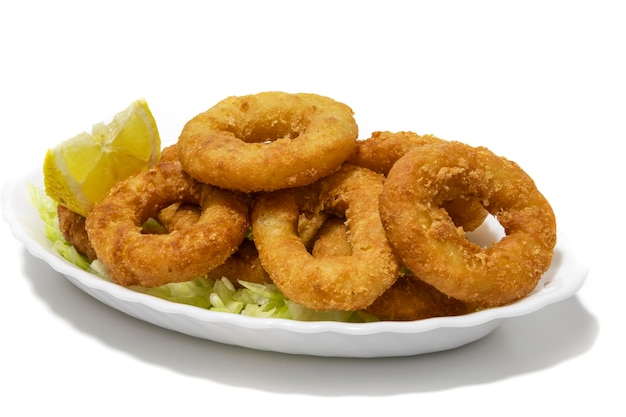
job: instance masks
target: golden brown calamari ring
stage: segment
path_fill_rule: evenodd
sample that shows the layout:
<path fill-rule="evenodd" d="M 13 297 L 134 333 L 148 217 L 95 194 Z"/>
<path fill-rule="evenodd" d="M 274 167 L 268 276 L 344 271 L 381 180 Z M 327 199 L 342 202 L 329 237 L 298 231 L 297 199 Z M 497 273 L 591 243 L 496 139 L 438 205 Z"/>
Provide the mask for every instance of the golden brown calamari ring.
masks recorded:
<path fill-rule="evenodd" d="M 417 320 L 434 317 L 453 316 L 469 313 L 474 309 L 469 305 L 446 295 L 416 277 L 407 275 L 400 275 L 395 283 L 364 310 L 382 320 L 405 321 Z M 348 236 L 349 231 L 342 218 L 332 216 L 321 228 L 315 240 L 312 252 L 315 257 L 351 255 L 352 251 Z"/>
<path fill-rule="evenodd" d="M 352 246 L 349 237 L 350 230 L 345 223 L 345 219 L 337 216 L 330 216 L 320 229 L 313 242 L 311 252 L 313 256 L 317 257 L 340 256 L 352 256 Z"/>
<path fill-rule="evenodd" d="M 223 263 L 238 247 L 246 235 L 249 226 L 247 198 L 239 194 L 195 181 L 183 171 L 180 163 L 166 160 L 143 172 L 117 183 L 87 217 L 86 226 L 90 240 L 99 260 L 105 265 L 113 281 L 125 286 L 136 285 L 154 287 L 173 282 L 181 282 L 194 279 Z M 141 224 L 150 217 L 155 217 L 160 210 L 178 201 L 199 205 L 203 210 L 198 222 L 166 234 L 141 234 Z"/>
<path fill-rule="evenodd" d="M 253 241 L 245 238 L 237 251 L 226 260 L 223 264 L 208 272 L 207 277 L 213 279 L 229 278 L 234 285 L 238 286 L 238 280 L 261 284 L 267 284 L 272 283 L 272 280 L 267 272 L 263 267 L 260 261 L 258 251 Z M 313 214 L 302 214 L 299 219 L 297 231 L 300 238 L 307 249 L 310 250 L 321 227 L 323 227 L 326 219 L 328 215 L 324 213 L 317 213 Z"/>
<path fill-rule="evenodd" d="M 411 321 L 437 317 L 456 316 L 466 314 L 476 310 L 471 305 L 453 298 L 441 292 L 432 286 L 417 278 L 409 275 L 401 275 L 392 287 L 387 290 L 365 310 L 381 320 L 390 321 Z"/>
<path fill-rule="evenodd" d="M 418 277 L 447 295 L 466 302 L 486 307 L 504 305 L 524 297 L 532 291 L 551 262 L 556 241 L 556 220 L 550 204 L 537 189 L 532 179 L 516 164 L 482 147 L 474 147 L 456 142 L 446 142 L 422 147 L 408 153 L 397 161 L 389 172 L 380 199 L 380 212 L 389 240 L 404 264 Z M 446 212 L 441 207 L 443 202 L 458 198 L 466 198 L 478 200 L 503 226 L 506 236 L 485 249 L 467 240 L 463 232 L 455 226 Z"/>
<path fill-rule="evenodd" d="M 232 255 L 222 264 L 207 273 L 207 278 L 218 280 L 226 276 L 235 286 L 240 286 L 239 281 L 243 281 L 261 284 L 270 284 L 272 281 L 269 275 L 263 267 L 260 261 L 258 253 L 254 243 L 248 239 L 244 239 L 236 252 Z"/>
<path fill-rule="evenodd" d="M 367 307 L 396 280 L 399 268 L 398 261 L 387 241 L 378 210 L 378 197 L 382 189 L 383 177 L 370 170 L 349 165 L 343 165 L 340 171 L 322 179 L 310 186 L 291 190 L 281 190 L 257 196 L 252 211 L 252 231 L 261 262 L 274 282 L 287 298 L 308 308 L 319 310 L 357 310 Z M 298 234 L 297 230 L 299 215 L 305 211 L 314 212 L 325 211 L 347 218 L 353 255 L 328 258 L 314 257 L 307 249 Z"/>
<path fill-rule="evenodd" d="M 57 214 L 59 222 L 59 227 L 65 239 L 82 255 L 92 261 L 98 258 L 92 246 L 85 226 L 86 218 L 83 216 L 59 204 L 57 208 Z M 143 230 L 144 233 L 167 233 L 184 227 L 196 222 L 199 219 L 201 212 L 199 207 L 178 202 L 161 210 L 157 216 L 157 218 L 163 228 Z"/>
<path fill-rule="evenodd" d="M 194 204 L 184 203 L 181 200 L 168 206 L 159 211 L 156 217 L 160 224 L 164 227 L 166 232 L 172 232 L 178 230 L 192 227 L 200 219 L 202 212 L 201 208 Z"/>
<path fill-rule="evenodd" d="M 391 132 L 385 131 L 383 132 L 373 132 L 370 138 L 358 142 L 357 147 L 348 160 L 349 163 L 367 168 L 380 173 L 386 175 L 398 159 L 410 151 L 429 144 L 446 142 L 446 141 L 430 134 L 426 135 L 419 135 L 413 132 L 407 131 Z M 466 231 L 472 231 L 479 227 L 489 214 L 478 201 L 462 199 L 455 199 L 442 203 L 443 207 L 450 215 L 457 226 L 461 226 Z"/>
<path fill-rule="evenodd" d="M 355 148 L 358 130 L 352 111 L 347 105 L 323 96 L 303 93 L 264 92 L 258 94 L 226 98 L 186 123 L 179 138 L 179 156 L 185 170 L 199 181 L 242 192 L 270 191 L 307 185 L 337 170 Z"/>
<path fill-rule="evenodd" d="M 59 223 L 59 228 L 67 242 L 74 246 L 77 252 L 92 261 L 96 258 L 96 254 L 89 240 L 85 225 L 85 217 L 59 204 L 57 206 L 57 215 Z"/>

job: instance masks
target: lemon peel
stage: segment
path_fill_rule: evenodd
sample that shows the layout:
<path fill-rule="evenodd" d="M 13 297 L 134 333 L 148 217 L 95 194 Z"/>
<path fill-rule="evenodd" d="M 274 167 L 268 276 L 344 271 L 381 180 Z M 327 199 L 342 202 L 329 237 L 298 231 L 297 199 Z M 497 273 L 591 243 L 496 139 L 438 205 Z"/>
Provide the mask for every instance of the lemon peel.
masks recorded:
<path fill-rule="evenodd" d="M 43 167 L 45 191 L 53 200 L 86 217 L 95 204 L 101 200 L 115 183 L 138 172 L 149 168 L 160 159 L 161 143 L 157 125 L 145 99 L 138 99 L 124 110 L 116 114 L 110 123 L 99 122 L 93 126 L 91 133 L 83 132 L 60 143 L 47 151 Z"/>

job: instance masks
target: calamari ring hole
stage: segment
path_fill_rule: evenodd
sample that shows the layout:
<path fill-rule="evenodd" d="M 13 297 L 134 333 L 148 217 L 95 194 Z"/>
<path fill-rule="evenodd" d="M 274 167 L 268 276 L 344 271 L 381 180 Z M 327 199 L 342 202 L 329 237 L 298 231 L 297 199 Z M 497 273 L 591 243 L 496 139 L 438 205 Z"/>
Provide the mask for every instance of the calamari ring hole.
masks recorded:
<path fill-rule="evenodd" d="M 166 234 L 169 232 L 166 226 L 159 221 L 159 220 L 154 217 L 150 217 L 145 221 L 141 225 L 141 234 Z"/>
<path fill-rule="evenodd" d="M 482 224 L 474 230 L 465 232 L 465 236 L 469 241 L 474 243 L 483 248 L 487 248 L 501 240 L 505 235 L 505 230 L 496 218 L 495 216 L 489 213 Z"/>
<path fill-rule="evenodd" d="M 264 124 L 260 123 L 253 128 L 248 134 L 246 134 L 242 140 L 249 143 L 257 143 L 268 144 L 280 139 L 294 139 L 300 136 L 300 131 L 291 129 L 291 126 L 284 123 L 275 122 Z"/>
<path fill-rule="evenodd" d="M 141 234 L 159 234 L 161 235 L 168 234 L 198 221 L 202 211 L 202 207 L 196 203 L 178 201 L 169 205 L 161 209 L 157 214 L 149 216 L 146 220 L 140 221 L 141 225 Z"/>
<path fill-rule="evenodd" d="M 244 124 L 241 126 L 236 126 L 232 124 L 224 126 L 224 130 L 229 131 L 242 141 L 249 143 L 257 143 L 268 144 L 277 140 L 284 139 L 296 139 L 303 133 L 306 127 L 310 122 L 309 118 L 296 113 L 294 114 L 281 114 L 274 117 L 267 117 L 259 120 L 255 119 L 253 123 Z"/>
<path fill-rule="evenodd" d="M 311 225 L 305 234 L 300 236 L 308 252 L 315 257 L 342 256 L 352 256 L 352 244 L 350 240 L 350 232 L 345 215 L 341 215 L 338 213 L 324 213 L 323 221 L 317 224 Z M 310 236 L 305 236 L 307 232 Z M 321 247 L 317 245 L 321 243 Z"/>

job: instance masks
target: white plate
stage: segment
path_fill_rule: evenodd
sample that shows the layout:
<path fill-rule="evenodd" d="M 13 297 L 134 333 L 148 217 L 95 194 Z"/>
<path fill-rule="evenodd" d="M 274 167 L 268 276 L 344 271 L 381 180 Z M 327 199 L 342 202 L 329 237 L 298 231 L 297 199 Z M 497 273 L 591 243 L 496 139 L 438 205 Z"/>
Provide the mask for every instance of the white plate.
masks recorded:
<path fill-rule="evenodd" d="M 164 328 L 208 340 L 256 349 L 295 354 L 346 357 L 379 357 L 416 355 L 455 348 L 477 340 L 487 335 L 500 325 L 503 319 L 530 313 L 574 295 L 584 282 L 589 269 L 580 263 L 560 233 L 553 262 L 534 292 L 526 298 L 508 306 L 490 309 L 462 316 L 435 318 L 411 322 L 381 322 L 358 324 L 331 322 L 304 322 L 282 319 L 262 319 L 212 311 L 167 301 L 124 288 L 79 269 L 60 257 L 45 236 L 42 222 L 30 202 L 27 187 L 28 182 L 42 188 L 42 178 L 40 170 L 6 184 L 3 191 L 3 214 L 15 237 L 22 242 L 31 254 L 45 261 L 55 270 L 63 274 L 80 289 L 102 302 L 129 315 Z"/>

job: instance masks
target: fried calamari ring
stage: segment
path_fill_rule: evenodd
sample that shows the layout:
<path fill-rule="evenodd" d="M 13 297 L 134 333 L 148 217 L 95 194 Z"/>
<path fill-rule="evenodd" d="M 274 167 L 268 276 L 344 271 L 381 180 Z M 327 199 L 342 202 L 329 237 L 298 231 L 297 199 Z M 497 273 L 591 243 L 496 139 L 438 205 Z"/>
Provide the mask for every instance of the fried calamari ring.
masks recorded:
<path fill-rule="evenodd" d="M 81 215 L 59 204 L 57 207 L 57 212 L 59 223 L 59 228 L 67 242 L 71 244 L 80 254 L 86 257 L 91 261 L 97 259 L 97 255 L 91 244 L 85 225 L 86 219 Z M 143 230 L 144 233 L 160 233 L 177 230 L 196 222 L 199 218 L 201 213 L 200 209 L 196 206 L 186 205 L 181 206 L 180 202 L 167 207 L 160 211 L 157 217 L 161 224 L 166 229 L 156 230 Z"/>
<path fill-rule="evenodd" d="M 191 228 L 194 224 L 198 222 L 201 216 L 202 212 L 201 208 L 197 205 L 186 203 L 179 201 L 168 206 L 159 211 L 157 215 L 157 219 L 165 228 L 166 232 L 170 232 L 187 228 Z"/>
<path fill-rule="evenodd" d="M 398 132 L 386 132 L 373 132 L 371 137 L 359 142 L 355 151 L 348 160 L 349 163 L 367 168 L 379 173 L 386 175 L 398 159 L 410 151 L 429 144 L 447 142 L 432 135 L 419 135 L 413 132 L 402 131 Z M 457 226 L 463 227 L 465 231 L 472 231 L 479 227 L 487 217 L 488 213 L 477 200 L 456 199 L 442 203 L 443 207 L 450 215 Z"/>
<path fill-rule="evenodd" d="M 198 115 L 186 123 L 179 138 L 179 156 L 185 170 L 199 181 L 242 192 L 268 191 L 307 185 L 337 170 L 355 148 L 358 130 L 352 111 L 348 106 L 326 97 L 313 94 L 292 94 L 280 92 L 265 92 L 257 94 L 224 99 L 205 112 Z"/>
<path fill-rule="evenodd" d="M 161 156 L 159 162 L 179 162 L 178 146 L 177 144 L 173 144 L 166 147 L 162 149 L 161 154 Z"/>
<path fill-rule="evenodd" d="M 345 224 L 345 219 L 332 215 L 320 229 L 314 240 L 311 252 L 313 256 L 317 257 L 340 256 L 352 256 L 352 248 L 349 237 L 350 230 Z"/>
<path fill-rule="evenodd" d="M 213 279 L 220 279 L 224 277 L 228 278 L 234 285 L 238 285 L 238 280 L 261 284 L 271 284 L 272 280 L 260 262 L 259 255 L 254 243 L 248 239 L 244 239 L 237 251 L 226 260 L 223 264 L 208 272 L 207 277 Z"/>
<path fill-rule="evenodd" d="M 136 285 L 154 287 L 173 282 L 181 282 L 191 280 L 222 264 L 238 247 L 246 235 L 249 226 L 247 198 L 239 194 L 195 181 L 183 171 L 180 163 L 167 160 L 116 184 L 101 202 L 97 204 L 86 220 L 87 232 L 98 258 L 106 267 L 112 280 L 124 286 Z M 156 216 L 159 210 L 179 201 L 194 204 L 203 208 L 198 222 L 167 234 L 141 234 L 141 225 L 146 219 Z"/>
<path fill-rule="evenodd" d="M 430 144 L 443 142 L 444 140 L 432 135 L 419 135 L 413 132 L 407 131 L 392 132 L 386 131 L 377 131 L 372 133 L 371 137 L 358 142 L 357 147 L 347 162 L 357 166 L 361 166 L 386 175 L 398 159 L 415 148 Z"/>
<path fill-rule="evenodd" d="M 297 231 L 300 238 L 309 252 L 311 252 L 317 236 L 319 232 L 331 215 L 327 213 L 318 211 L 314 213 L 310 212 L 304 212 L 299 216 Z"/>
<path fill-rule="evenodd" d="M 85 226 L 85 217 L 59 204 L 57 205 L 57 214 L 59 222 L 59 228 L 65 239 L 75 248 L 77 252 L 86 257 L 92 261 L 96 258 L 96 254 L 90 242 Z"/>
<path fill-rule="evenodd" d="M 433 317 L 454 316 L 468 313 L 473 310 L 471 306 L 448 296 L 413 276 L 401 275 L 396 282 L 370 305 L 364 310 L 382 320 L 407 321 L 424 319 Z M 340 256 L 348 256 L 352 254 L 352 249 L 348 236 L 349 231 L 342 218 L 332 217 L 326 222 L 317 235 L 312 252 L 315 257 Z"/>
<path fill-rule="evenodd" d="M 273 282 L 269 275 L 260 262 L 258 251 L 253 241 L 245 238 L 238 250 L 222 264 L 207 274 L 207 278 L 218 279 L 225 277 L 230 279 L 235 286 L 239 280 L 262 284 L 268 284 Z M 329 216 L 325 213 L 301 214 L 298 223 L 298 235 L 307 249 L 310 250 L 316 241 L 315 238 Z"/>
<path fill-rule="evenodd" d="M 207 272 L 206 277 L 215 280 L 225 277 L 229 279 L 234 285 L 238 285 L 238 280 L 262 284 L 267 284 L 272 282 L 269 276 L 262 266 L 258 257 L 258 253 L 252 241 L 246 238 L 242 242 L 236 251 L 220 265 L 213 269 Z M 158 219 L 169 231 L 180 229 L 195 224 L 199 219 L 201 215 L 201 209 L 197 206 L 178 202 L 160 211 Z"/>
<path fill-rule="evenodd" d="M 287 298 L 308 308 L 319 310 L 357 310 L 367 307 L 396 280 L 399 268 L 398 261 L 387 241 L 378 210 L 378 196 L 382 190 L 383 177 L 369 170 L 349 165 L 343 165 L 340 171 L 322 179 L 310 186 L 292 190 L 281 190 L 261 195 L 256 198 L 252 211 L 252 231 L 261 262 L 274 282 Z M 298 220 L 301 213 L 306 211 L 313 213 L 323 211 L 345 217 L 349 227 L 352 255 L 327 258 L 315 258 L 307 249 L 297 233 Z"/>
<path fill-rule="evenodd" d="M 390 321 L 411 321 L 437 317 L 456 316 L 466 314 L 475 310 L 471 305 L 450 297 L 416 277 L 403 275 L 399 277 L 392 287 L 386 291 L 371 305 L 365 310 L 381 320 Z"/>
<path fill-rule="evenodd" d="M 469 146 L 455 141 L 429 145 L 408 153 L 397 161 L 389 173 L 380 198 L 380 213 L 389 240 L 404 264 L 417 276 L 440 291 L 462 301 L 486 307 L 504 305 L 524 297 L 532 291 L 551 262 L 556 241 L 556 222 L 552 208 L 531 179 L 517 164 L 494 154 L 486 148 Z M 500 222 L 507 236 L 485 248 L 467 240 L 464 233 L 455 226 L 445 210 L 441 208 L 443 202 L 459 198 L 477 199 Z"/>

